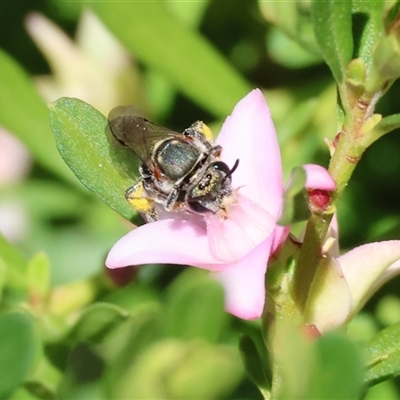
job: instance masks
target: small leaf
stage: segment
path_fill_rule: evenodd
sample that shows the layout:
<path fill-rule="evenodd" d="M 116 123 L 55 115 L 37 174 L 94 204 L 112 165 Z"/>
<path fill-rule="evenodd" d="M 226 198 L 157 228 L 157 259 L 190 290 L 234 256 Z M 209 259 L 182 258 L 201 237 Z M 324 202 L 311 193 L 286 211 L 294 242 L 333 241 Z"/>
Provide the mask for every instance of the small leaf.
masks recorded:
<path fill-rule="evenodd" d="M 400 114 L 394 114 L 383 118 L 374 128 L 372 134 L 374 136 L 376 136 L 376 139 L 387 133 L 400 128 Z"/>
<path fill-rule="evenodd" d="M 34 365 L 39 355 L 40 349 L 40 340 L 32 316 L 24 311 L 12 311 L 0 314 L 0 341 L 2 350 L 0 352 L 0 398 L 4 398 L 8 395 L 22 383 Z"/>
<path fill-rule="evenodd" d="M 45 253 L 41 252 L 36 254 L 30 261 L 28 265 L 27 273 L 28 287 L 31 297 L 39 301 L 43 301 L 47 295 L 50 285 L 50 265 L 48 257 Z"/>
<path fill-rule="evenodd" d="M 334 333 L 330 333 L 323 336 L 315 342 L 316 352 L 316 362 L 305 399 L 322 399 L 326 400 L 347 399 L 359 399 L 362 392 L 364 372 L 364 365 L 362 361 L 360 353 L 356 345 L 340 334 Z"/>
<path fill-rule="evenodd" d="M 240 352 L 244 366 L 251 379 L 259 389 L 266 399 L 267 395 L 270 391 L 270 384 L 271 374 L 270 369 L 266 367 L 265 363 L 262 358 L 257 349 L 256 345 L 252 339 L 249 336 L 245 335 L 240 338 L 240 342 L 239 346 Z"/>
<path fill-rule="evenodd" d="M 372 56 L 373 60 L 370 73 L 368 76 L 366 84 L 366 90 L 372 93 L 373 92 L 379 90 L 386 81 L 394 80 L 400 77 L 400 46 L 397 37 L 393 35 L 381 37 L 377 43 Z"/>
<path fill-rule="evenodd" d="M 361 86 L 364 84 L 366 73 L 366 66 L 364 62 L 361 58 L 356 58 L 358 59 L 354 59 L 348 64 L 347 73 L 348 81 L 353 85 L 357 87 Z"/>
<path fill-rule="evenodd" d="M 400 2 L 396 1 L 390 9 L 388 10 L 384 19 L 384 22 L 387 33 L 388 32 L 392 31 L 394 29 L 395 32 L 398 31 L 398 22 L 400 15 Z"/>
<path fill-rule="evenodd" d="M 322 58 L 320 54 L 308 51 L 296 41 L 284 33 L 280 30 L 271 28 L 268 34 L 267 49 L 272 59 L 278 63 L 288 68 L 304 68 L 321 62 Z"/>
<path fill-rule="evenodd" d="M 400 375 L 400 349 L 399 345 L 400 337 L 400 323 L 397 323 L 376 334 L 367 345 L 366 350 L 366 357 L 368 368 L 365 379 L 367 384 L 371 386 L 394 377 Z"/>
<path fill-rule="evenodd" d="M 104 359 L 110 359 L 109 366 L 106 371 L 105 382 L 107 386 L 107 390 L 113 394 L 110 398 L 120 398 L 114 394 L 120 387 L 120 382 L 124 380 L 127 372 L 131 365 L 135 364 L 138 358 L 142 352 L 151 347 L 153 343 L 160 340 L 160 314 L 151 311 L 142 313 L 126 320 L 116 332 L 108 337 L 106 341 L 102 344 L 102 355 Z"/>
<path fill-rule="evenodd" d="M 278 327 L 280 333 L 274 340 L 275 355 L 279 373 L 282 378 L 281 388 L 282 392 L 279 398 L 295 400 L 306 399 L 322 399 L 326 400 L 351 399 L 356 399 L 360 396 L 363 384 L 363 379 L 365 367 L 362 361 L 360 352 L 357 346 L 342 335 L 335 332 L 328 333 L 313 341 L 306 338 L 297 325 L 290 321 L 283 325 L 281 320 Z"/>
<path fill-rule="evenodd" d="M 26 290 L 27 286 L 26 273 L 27 262 L 21 253 L 0 234 L 0 256 L 4 262 L 7 269 L 6 285 L 19 290 Z"/>
<path fill-rule="evenodd" d="M 54 144 L 54 140 L 49 125 L 49 119 L 48 110 L 45 103 L 36 90 L 31 79 L 21 67 L 9 56 L 4 52 L 0 50 L 0 102 L 2 106 L 0 108 L 0 124 L 20 138 L 28 148 L 38 162 L 46 168 L 69 182 L 78 183 L 58 155 Z"/>
<path fill-rule="evenodd" d="M 79 320 L 69 333 L 68 336 L 68 340 L 74 345 L 81 342 L 99 343 L 109 332 L 115 328 L 127 318 L 129 314 L 123 309 L 111 304 L 98 302 L 85 309 Z"/>
<path fill-rule="evenodd" d="M 330 68 L 335 79 L 339 83 L 343 82 L 346 75 L 346 68 L 352 57 L 353 49 L 352 26 L 351 11 L 352 13 L 352 1 L 322 0 L 313 0 L 311 9 L 312 11 L 312 17 L 315 35 L 324 58 Z"/>
<path fill-rule="evenodd" d="M 360 134 L 363 135 L 367 135 L 382 119 L 382 115 L 380 114 L 374 114 L 367 118 L 366 120 L 363 124 L 360 130 Z"/>
<path fill-rule="evenodd" d="M 240 361 L 234 349 L 227 346 L 221 346 L 211 345 L 198 340 L 189 342 L 172 339 L 167 339 L 158 342 L 143 350 L 124 372 L 115 388 L 116 393 L 113 398 L 120 399 L 124 398 L 128 399 L 221 399 L 237 385 L 241 376 L 241 370 Z"/>
<path fill-rule="evenodd" d="M 379 322 L 382 326 L 387 327 L 392 325 L 400 321 L 400 298 L 393 294 L 388 294 L 383 297 L 376 306 L 376 310 L 374 314 Z"/>
<path fill-rule="evenodd" d="M 237 101 L 250 91 L 250 86 L 214 48 L 201 36 L 168 12 L 163 2 L 93 2 L 89 4 L 103 21 L 131 52 L 146 65 L 164 74 L 179 89 L 187 96 L 213 114 L 219 117 L 228 115 Z"/>
<path fill-rule="evenodd" d="M 283 210 L 278 223 L 283 226 L 296 222 L 305 221 L 310 217 L 311 213 L 308 206 L 308 197 L 307 192 L 304 186 L 306 182 L 306 173 L 304 169 L 300 167 L 295 167 L 292 171 L 288 184 L 285 189 Z"/>
<path fill-rule="evenodd" d="M 259 0 L 258 2 L 262 16 L 270 23 L 277 27 L 276 32 L 282 32 L 304 50 L 302 52 L 305 58 L 311 61 L 322 60 L 322 58 L 312 27 L 308 3 L 303 2 L 283 1 L 269 1 Z M 275 51 L 282 55 L 288 50 L 280 49 L 276 48 Z M 292 63 L 297 63 L 293 55 L 287 55 L 292 59 Z M 304 52 L 308 53 L 307 57 Z"/>
<path fill-rule="evenodd" d="M 201 338 L 212 342 L 216 342 L 226 322 L 226 314 L 224 310 L 224 295 L 222 287 L 215 281 L 204 275 L 201 271 L 191 270 L 187 270 L 179 276 L 171 286 L 169 290 L 168 300 L 166 306 L 164 326 L 167 335 L 178 338 L 190 339 L 195 338 Z"/>
<path fill-rule="evenodd" d="M 167 9 L 169 10 L 176 16 L 187 24 L 194 27 L 198 27 L 201 23 L 203 17 L 209 5 L 210 0 L 204 0 L 200 2 L 185 2 L 167 1 L 166 4 Z"/>
<path fill-rule="evenodd" d="M 369 1 L 359 0 L 353 0 L 353 23 L 354 45 L 355 46 L 354 53 L 363 60 L 367 70 L 369 70 L 372 62 L 372 56 L 373 46 L 384 33 L 383 19 L 384 11 L 384 1 L 382 0 Z"/>
<path fill-rule="evenodd" d="M 7 268 L 5 263 L 1 256 L 0 257 L 0 302 L 1 300 L 3 291 L 4 285 L 5 287 L 6 280 Z"/>
<path fill-rule="evenodd" d="M 117 145 L 106 133 L 107 122 L 104 116 L 88 104 L 77 99 L 67 98 L 62 98 L 50 105 L 50 114 L 51 124 L 59 151 L 63 159 L 82 183 L 114 210 L 129 221 L 136 213 L 129 205 L 124 196 L 125 191 L 133 182 L 133 178 L 127 175 L 137 168 L 137 161 L 132 153 L 128 154 L 122 149 L 118 152 Z"/>
<path fill-rule="evenodd" d="M 29 375 L 29 379 L 25 382 L 23 387 L 19 387 L 17 391 L 27 390 L 30 396 L 24 396 L 13 398 L 17 395 L 15 393 L 12 400 L 22 399 L 20 400 L 25 400 L 29 398 L 47 400 L 56 400 L 56 393 L 63 375 L 63 371 L 58 369 L 51 363 L 47 357 L 41 357 L 31 374 Z M 48 342 L 45 338 L 44 341 Z"/>
<path fill-rule="evenodd" d="M 365 148 L 369 147 L 373 143 L 379 139 L 384 135 L 400 128 L 400 114 L 393 114 L 383 118 L 380 118 L 370 131 L 365 135 L 359 139 L 360 144 Z"/>
<path fill-rule="evenodd" d="M 99 387 L 99 382 L 104 370 L 105 364 L 101 357 L 97 353 L 95 349 L 91 347 L 86 343 L 80 343 L 69 352 L 66 366 L 63 369 L 63 377 L 58 389 L 57 398 L 66 399 L 93 399 L 100 400 L 105 399 Z"/>
<path fill-rule="evenodd" d="M 299 329 L 298 325 L 292 316 L 283 315 L 282 318 L 278 318 L 276 324 L 276 328 L 268 346 L 271 350 L 273 354 L 274 372 L 276 374 L 275 379 L 281 379 L 280 390 L 280 397 L 275 394 L 274 398 L 289 399 L 293 400 L 298 399 L 309 399 L 304 395 L 309 385 L 315 363 L 314 358 L 315 348 L 314 343 L 306 339 Z"/>

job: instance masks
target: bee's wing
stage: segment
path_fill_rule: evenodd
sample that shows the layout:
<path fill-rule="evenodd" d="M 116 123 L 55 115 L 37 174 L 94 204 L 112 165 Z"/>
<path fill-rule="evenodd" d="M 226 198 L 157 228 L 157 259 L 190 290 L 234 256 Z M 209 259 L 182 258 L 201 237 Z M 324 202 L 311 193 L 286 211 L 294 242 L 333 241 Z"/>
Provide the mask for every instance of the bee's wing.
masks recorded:
<path fill-rule="evenodd" d="M 112 133 L 118 141 L 130 149 L 149 167 L 153 168 L 151 158 L 155 144 L 161 140 L 170 137 L 176 137 L 181 135 L 178 133 L 153 123 L 144 118 L 134 106 L 120 106 L 112 109 L 108 117 L 109 123 L 109 127 Z"/>

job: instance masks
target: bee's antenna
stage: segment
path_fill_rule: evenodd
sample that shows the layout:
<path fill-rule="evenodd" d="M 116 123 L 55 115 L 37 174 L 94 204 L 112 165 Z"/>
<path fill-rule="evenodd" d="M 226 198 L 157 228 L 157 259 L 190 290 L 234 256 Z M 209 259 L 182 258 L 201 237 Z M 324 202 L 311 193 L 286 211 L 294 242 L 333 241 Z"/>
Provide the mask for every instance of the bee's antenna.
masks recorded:
<path fill-rule="evenodd" d="M 225 175 L 224 181 L 232 175 L 233 173 L 237 168 L 239 164 L 239 159 L 237 159 L 235 163 L 232 168 L 231 168 L 226 176 Z"/>

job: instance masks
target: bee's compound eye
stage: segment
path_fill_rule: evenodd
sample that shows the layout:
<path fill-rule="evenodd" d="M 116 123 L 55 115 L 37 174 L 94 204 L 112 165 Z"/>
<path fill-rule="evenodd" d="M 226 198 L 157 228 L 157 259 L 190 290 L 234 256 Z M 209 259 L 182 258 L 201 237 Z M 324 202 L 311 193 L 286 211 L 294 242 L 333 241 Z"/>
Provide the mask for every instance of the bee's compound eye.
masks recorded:
<path fill-rule="evenodd" d="M 198 202 L 196 201 L 187 202 L 190 209 L 196 213 L 201 214 L 203 214 L 209 212 L 210 210 L 205 207 Z"/>
<path fill-rule="evenodd" d="M 230 169 L 226 163 L 220 161 L 216 162 L 215 161 L 212 165 L 215 170 L 222 171 L 225 175 L 225 179 L 224 177 L 223 182 L 229 182 L 231 181 L 231 177 L 234 172 L 237 168 L 239 164 L 239 159 L 237 159 L 235 163 L 231 169 Z"/>
<path fill-rule="evenodd" d="M 221 171 L 225 173 L 225 175 L 229 175 L 230 174 L 230 170 L 227 164 L 221 161 L 217 161 L 217 162 L 212 163 L 212 165 L 214 168 L 215 169 Z"/>

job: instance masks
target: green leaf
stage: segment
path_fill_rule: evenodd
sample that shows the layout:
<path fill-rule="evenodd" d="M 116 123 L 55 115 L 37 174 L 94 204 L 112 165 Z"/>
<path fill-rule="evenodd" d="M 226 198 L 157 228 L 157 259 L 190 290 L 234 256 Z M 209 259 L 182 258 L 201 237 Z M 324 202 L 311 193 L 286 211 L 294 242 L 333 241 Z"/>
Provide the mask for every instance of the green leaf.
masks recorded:
<path fill-rule="evenodd" d="M 12 311 L 0 314 L 0 341 L 1 345 L 0 358 L 0 398 L 4 398 L 8 395 L 22 383 L 33 367 L 38 358 L 40 351 L 40 342 L 34 319 L 29 314 L 24 311 Z"/>
<path fill-rule="evenodd" d="M 107 121 L 103 115 L 88 104 L 78 99 L 62 98 L 50 105 L 50 116 L 51 124 L 56 140 L 56 144 L 63 159 L 82 183 L 114 210 L 129 221 L 136 213 L 125 199 L 124 194 L 127 188 L 133 184 L 133 178 L 127 174 L 133 175 L 132 171 L 137 170 L 137 161 L 132 153 L 128 153 L 123 149 L 118 150 L 118 143 L 106 133 Z"/>
<path fill-rule="evenodd" d="M 354 45 L 355 47 L 354 52 L 356 56 L 362 58 L 369 71 L 372 61 L 372 53 L 373 47 L 379 37 L 384 34 L 383 18 L 384 10 L 384 1 L 380 0 L 371 1 L 357 0 L 353 0 L 352 4 L 353 8 L 353 23 Z"/>
<path fill-rule="evenodd" d="M 174 15 L 187 24 L 193 27 L 198 27 L 209 5 L 210 0 L 204 0 L 200 2 L 177 2 L 173 0 L 168 0 L 165 2 L 168 10 L 170 10 Z"/>
<path fill-rule="evenodd" d="M 19 399 L 24 400 L 31 397 L 24 395 L 24 392 L 28 391 L 31 396 L 36 400 L 38 399 L 47 400 L 56 400 L 56 393 L 63 375 L 64 371 L 57 368 L 51 363 L 47 357 L 41 357 L 34 369 L 30 375 L 28 381 L 24 383 L 24 386 L 19 388 L 14 394 L 12 400 L 16 400 Z M 18 392 L 22 392 L 20 396 L 18 396 Z M 47 339 L 43 339 L 44 343 Z"/>
<path fill-rule="evenodd" d="M 381 325 L 387 327 L 392 325 L 400 321 L 400 298 L 393 294 L 388 294 L 383 297 L 376 306 L 376 310 L 374 314 Z"/>
<path fill-rule="evenodd" d="M 102 299 L 107 302 L 111 303 L 128 310 L 131 315 L 136 315 L 146 309 L 153 309 L 158 306 L 158 296 L 159 294 L 155 287 L 152 286 L 149 281 L 145 282 L 146 277 L 142 282 L 141 278 L 135 279 L 127 285 L 109 293 Z M 149 267 L 151 270 L 152 266 Z"/>
<path fill-rule="evenodd" d="M 269 398 L 267 396 L 270 391 L 270 387 L 271 371 L 266 367 L 265 363 L 258 351 L 257 347 L 253 340 L 247 335 L 245 335 L 240 338 L 240 342 L 239 346 L 240 352 L 244 366 L 251 379 L 259 389 L 265 398 Z"/>
<path fill-rule="evenodd" d="M 347 72 L 347 77 L 346 82 L 348 86 L 350 92 L 349 97 L 352 101 L 352 104 L 356 102 L 365 90 L 366 66 L 364 62 L 361 58 L 356 58 L 351 61 L 348 65 Z"/>
<path fill-rule="evenodd" d="M 201 399 L 208 400 L 225 398 L 226 394 L 232 391 L 241 377 L 241 370 L 240 361 L 235 350 L 226 346 L 211 345 L 199 340 L 187 342 L 174 339 L 166 339 L 146 348 L 129 367 L 120 381 L 115 387 L 116 392 L 113 398 L 120 399 L 124 398 L 151 399 Z"/>
<path fill-rule="evenodd" d="M 86 308 L 76 324 L 68 334 L 68 341 L 74 345 L 81 342 L 97 343 L 103 340 L 104 337 L 121 323 L 126 320 L 129 314 L 123 309 L 114 305 L 106 303 L 98 302 Z"/>
<path fill-rule="evenodd" d="M 375 125 L 371 131 L 364 135 L 364 139 L 363 144 L 366 149 L 367 147 L 387 133 L 392 132 L 392 131 L 400 128 L 400 114 L 393 114 L 383 118 Z"/>
<path fill-rule="evenodd" d="M 375 33 L 374 37 L 369 40 L 372 41 L 370 56 L 370 72 L 367 78 L 366 86 L 367 92 L 373 93 L 377 91 L 386 91 L 391 85 L 392 82 L 400 76 L 400 48 L 399 41 L 400 33 L 398 21 L 399 21 L 399 10 L 400 6 L 398 1 L 388 10 L 383 9 L 385 5 L 379 5 L 383 0 L 379 0 L 377 5 L 370 6 L 371 10 L 375 11 L 376 16 L 373 22 L 376 26 L 372 28 Z"/>
<path fill-rule="evenodd" d="M 366 86 L 368 91 L 370 92 L 378 90 L 384 82 L 396 79 L 400 76 L 400 46 L 397 37 L 393 35 L 389 35 L 381 38 L 377 43 L 373 53 L 373 63 L 371 72 L 368 77 Z"/>
<path fill-rule="evenodd" d="M 64 179 L 77 184 L 76 180 L 62 161 L 57 152 L 51 130 L 49 124 L 49 113 L 44 101 L 37 92 L 30 77 L 25 72 L 13 59 L 0 49 L 0 101 L 1 105 L 0 110 L 0 124 L 20 138 L 28 148 L 39 163 L 43 166 Z"/>
<path fill-rule="evenodd" d="M 365 397 L 362 397 L 366 400 L 398 400 L 399 398 L 396 382 L 392 381 L 386 381 L 368 389 L 368 391 Z"/>
<path fill-rule="evenodd" d="M 160 71 L 187 96 L 213 114 L 219 117 L 228 115 L 236 103 L 252 88 L 211 45 L 202 37 L 182 22 L 171 15 L 162 2 L 90 2 L 89 4 L 111 30 L 134 55 L 146 65 Z"/>
<path fill-rule="evenodd" d="M 376 334 L 367 345 L 366 350 L 366 357 L 368 368 L 365 379 L 366 383 L 371 386 L 394 377 L 400 375 L 400 349 L 399 345 L 400 337 L 400 323 L 397 323 Z"/>
<path fill-rule="evenodd" d="M 306 399 L 322 399 L 326 400 L 347 399 L 359 399 L 362 392 L 364 372 L 364 365 L 361 358 L 360 353 L 356 345 L 343 336 L 333 332 L 322 336 L 316 343 L 316 362 L 313 373 L 311 377 Z"/>
<path fill-rule="evenodd" d="M 393 114 L 391 115 L 383 118 L 376 126 L 373 130 L 374 134 L 378 135 L 382 135 L 384 134 L 400 128 L 400 114 Z"/>
<path fill-rule="evenodd" d="M 124 380 L 127 372 L 132 364 L 136 364 L 137 360 L 141 353 L 151 346 L 154 342 L 160 340 L 160 314 L 153 312 L 144 312 L 139 315 L 128 318 L 114 334 L 109 336 L 102 346 L 101 354 L 105 360 L 109 360 L 104 382 L 108 386 L 107 390 L 114 394 L 110 398 L 118 398 L 113 392 L 119 390 L 120 382 Z"/>
<path fill-rule="evenodd" d="M 335 79 L 339 83 L 343 82 L 346 76 L 346 68 L 352 57 L 353 49 L 352 26 L 352 1 L 322 0 L 312 0 L 312 19 L 316 38 L 324 58 L 330 68 Z"/>
<path fill-rule="evenodd" d="M 311 213 L 308 206 L 308 197 L 307 192 L 304 186 L 306 181 L 306 173 L 304 169 L 300 167 L 296 167 L 292 170 L 289 182 L 284 193 L 284 204 L 282 213 L 278 223 L 283 226 L 288 225 L 292 223 L 306 220 L 310 217 Z"/>
<path fill-rule="evenodd" d="M 284 1 L 269 1 L 259 0 L 258 2 L 262 16 L 269 22 L 278 28 L 275 32 L 282 32 L 304 50 L 299 54 L 310 62 L 317 59 L 321 60 L 322 58 L 313 30 L 310 18 L 309 6 L 306 2 Z M 278 44 L 275 44 L 276 49 L 272 52 L 278 52 L 282 57 L 284 53 L 288 53 L 286 49 L 278 49 Z M 292 54 L 287 54 L 292 64 L 296 62 Z M 294 47 L 297 53 L 300 49 Z M 293 44 L 285 43 L 290 45 L 293 49 Z M 269 40 L 270 44 L 273 41 Z M 304 53 L 307 52 L 308 56 Z"/>
<path fill-rule="evenodd" d="M 302 333 L 297 325 L 290 321 L 283 325 L 281 320 L 278 324 L 279 335 L 274 338 L 275 357 L 278 367 L 275 371 L 279 374 L 274 379 L 282 378 L 280 398 L 294 400 L 299 399 L 316 400 L 322 399 L 326 400 L 353 399 L 358 399 L 361 393 L 365 368 L 358 347 L 344 336 L 335 332 L 328 333 L 313 341 L 308 338 Z"/>
<path fill-rule="evenodd" d="M 398 20 L 400 16 L 400 1 L 398 0 L 392 5 L 392 6 L 386 13 L 384 20 L 385 27 L 387 32 L 389 32 L 394 31 L 394 32 L 398 31 Z"/>
<path fill-rule="evenodd" d="M 224 308 L 224 295 L 222 287 L 215 281 L 211 279 L 200 271 L 190 269 L 181 274 L 170 287 L 166 307 L 164 314 L 165 319 L 164 324 L 166 334 L 173 337 L 186 339 L 201 338 L 211 342 L 216 342 L 225 326 L 227 318 Z"/>
<path fill-rule="evenodd" d="M 97 354 L 96 350 L 85 343 L 81 343 L 72 349 L 68 356 L 67 364 L 64 369 L 63 378 L 58 389 L 57 398 L 64 399 L 77 399 L 75 400 L 93 399 L 100 400 L 105 399 L 100 388 L 100 381 L 104 368 L 104 362 L 101 357 Z"/>
<path fill-rule="evenodd" d="M 7 286 L 11 286 L 15 289 L 24 290 L 27 288 L 26 272 L 27 262 L 23 255 L 11 244 L 0 234 L 0 256 L 5 264 L 7 268 L 7 273 L 6 282 Z"/>
<path fill-rule="evenodd" d="M 14 391 L 12 395 L 9 399 L 10 400 L 37 400 L 41 397 L 37 397 L 30 392 L 30 390 L 29 390 L 24 387 L 20 387 L 15 391 Z M 47 400 L 53 400 L 51 396 L 47 397 L 43 397 Z"/>
<path fill-rule="evenodd" d="M 267 38 L 267 49 L 272 59 L 278 63 L 288 68 L 304 68 L 321 62 L 322 58 L 320 54 L 313 53 L 308 51 L 296 41 L 284 33 L 280 30 L 271 28 Z"/>
<path fill-rule="evenodd" d="M 4 261 L 0 255 L 0 301 L 1 301 L 3 290 L 4 287 L 6 282 L 7 268 L 7 267 Z"/>
<path fill-rule="evenodd" d="M 43 301 L 46 297 L 48 293 L 50 286 L 50 265 L 49 260 L 46 254 L 42 252 L 35 255 L 30 261 L 28 265 L 27 274 L 28 286 L 30 295 L 33 296 L 34 299 Z"/>

